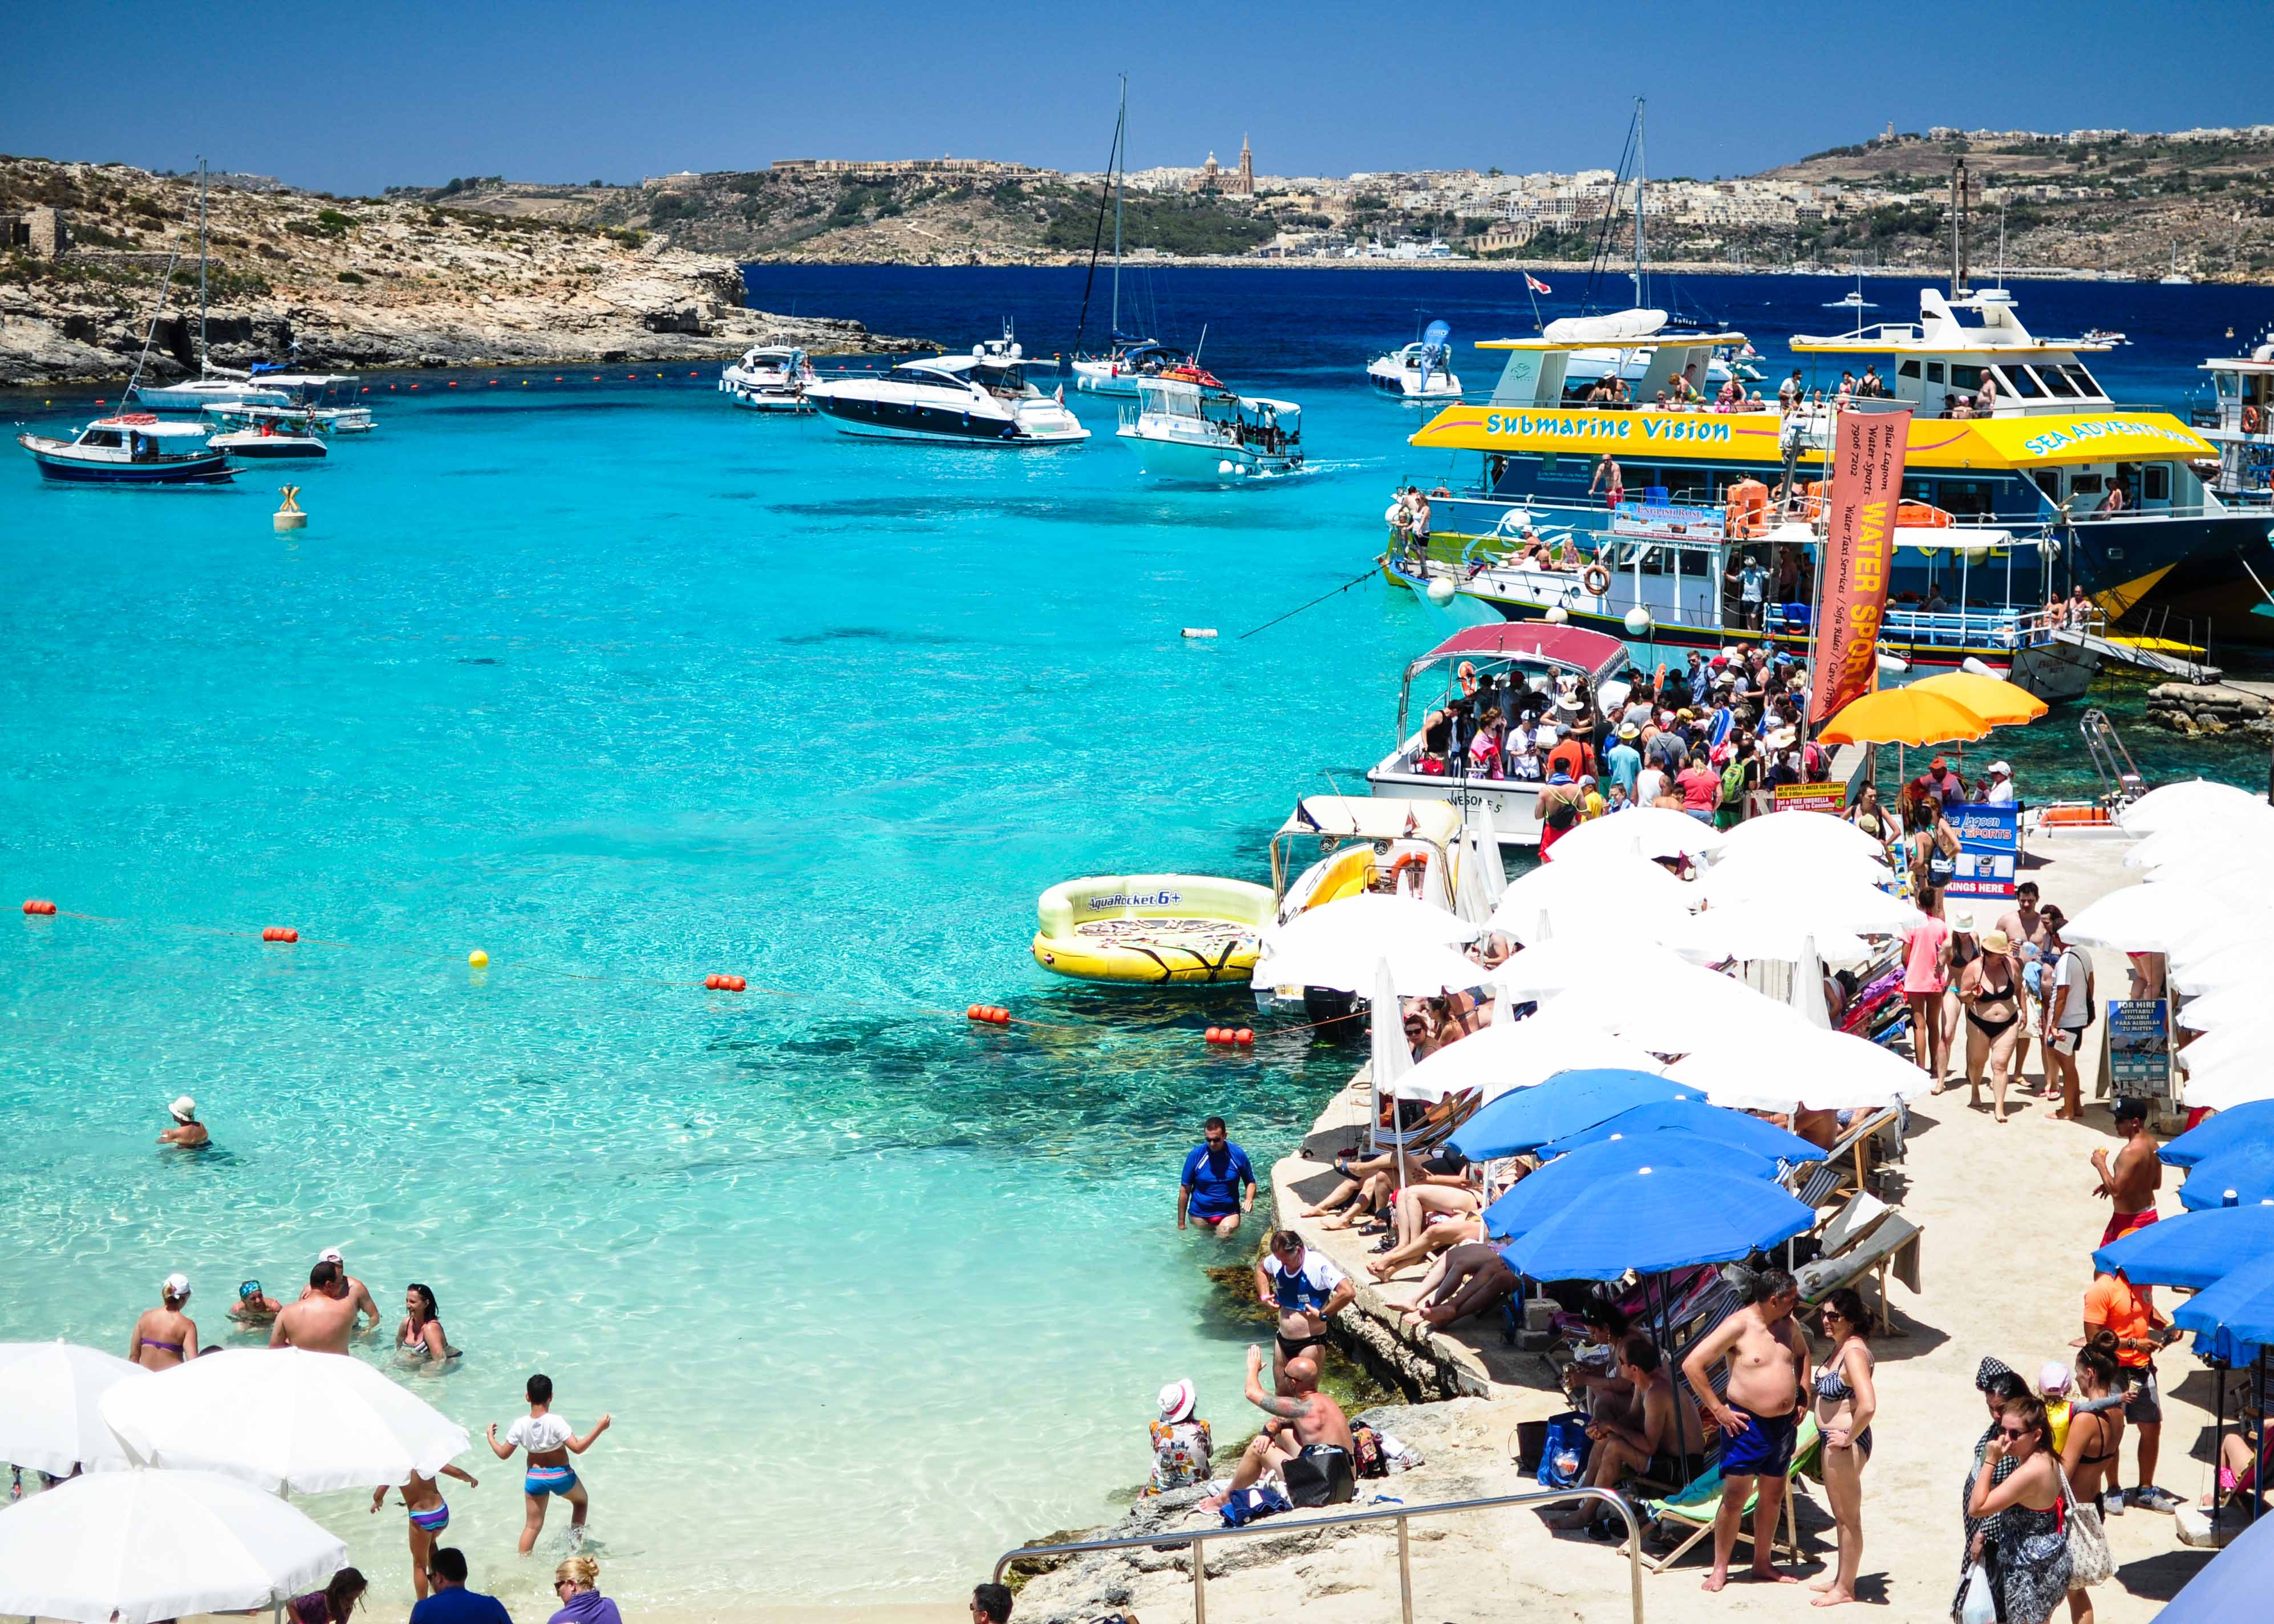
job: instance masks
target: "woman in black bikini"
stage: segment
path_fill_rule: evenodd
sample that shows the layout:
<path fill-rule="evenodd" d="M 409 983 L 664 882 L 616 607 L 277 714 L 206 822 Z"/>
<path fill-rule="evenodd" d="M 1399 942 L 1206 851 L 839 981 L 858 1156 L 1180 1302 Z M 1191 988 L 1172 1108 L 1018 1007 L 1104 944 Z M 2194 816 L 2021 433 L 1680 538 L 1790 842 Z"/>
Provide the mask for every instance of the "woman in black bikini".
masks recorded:
<path fill-rule="evenodd" d="M 1964 967 L 1958 984 L 1967 1026 L 1966 1065 L 1971 1107 L 1978 1109 L 1984 1060 L 1988 1062 L 1996 1121 L 2007 1121 L 2006 1104 L 2014 1050 L 2021 1034 L 2020 974 L 2008 936 L 1995 928 L 1980 936 L 1978 953 Z"/>
<path fill-rule="evenodd" d="M 1863 1546 L 1861 1522 L 1861 1472 L 1872 1450 L 1871 1422 L 1878 1409 L 1866 1312 L 1856 1291 L 1844 1287 L 1831 1293 L 1820 1312 L 1825 1331 L 1836 1343 L 1812 1379 L 1816 1416 L 1823 1438 L 1823 1476 L 1838 1530 L 1838 1560 L 1834 1573 L 1811 1586 L 1823 1593 L 1813 1605 L 1830 1606 L 1853 1602 Z"/>
<path fill-rule="evenodd" d="M 2074 1365 L 2080 1401 L 2073 1402 L 2063 1454 L 2063 1468 L 2078 1506 L 2097 1506 L 2103 1495 L 2116 1486 L 2117 1456 L 2125 1425 L 2121 1404 L 2094 1411 L 2082 1409 L 2082 1403 L 2120 1393 L 2113 1335 L 2105 1329 L 2096 1331 L 2076 1355 Z M 2088 1590 L 2073 1587 L 2067 1598 L 2072 1624 L 2092 1624 L 2093 1612 Z"/>

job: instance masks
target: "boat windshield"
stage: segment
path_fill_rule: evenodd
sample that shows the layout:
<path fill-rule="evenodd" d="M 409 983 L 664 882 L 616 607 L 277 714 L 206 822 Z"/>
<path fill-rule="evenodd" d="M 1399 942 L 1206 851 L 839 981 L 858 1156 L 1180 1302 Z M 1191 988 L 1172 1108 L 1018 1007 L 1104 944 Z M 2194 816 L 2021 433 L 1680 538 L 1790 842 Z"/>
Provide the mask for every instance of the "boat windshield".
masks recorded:
<path fill-rule="evenodd" d="M 892 380 L 908 384 L 960 390 L 966 387 L 966 380 L 955 374 L 926 365 L 903 365 L 893 367 L 888 376 Z"/>

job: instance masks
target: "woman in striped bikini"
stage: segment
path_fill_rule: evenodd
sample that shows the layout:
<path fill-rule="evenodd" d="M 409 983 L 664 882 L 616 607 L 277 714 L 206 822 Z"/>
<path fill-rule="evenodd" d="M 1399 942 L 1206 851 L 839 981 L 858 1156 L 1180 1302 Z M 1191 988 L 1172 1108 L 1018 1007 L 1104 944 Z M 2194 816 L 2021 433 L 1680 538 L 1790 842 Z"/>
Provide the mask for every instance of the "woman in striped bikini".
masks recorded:
<path fill-rule="evenodd" d="M 408 1512 L 410 1545 L 416 1597 L 422 1600 L 428 1595 L 428 1573 L 432 1554 L 440 1535 L 448 1526 L 449 1512 L 435 1478 L 414 1474 L 397 1490 Z M 453 1464 L 444 1464 L 440 1474 L 454 1477 L 477 1487 L 478 1480 Z M 376 1489 L 370 1510 L 376 1515 L 390 1491 L 386 1485 Z"/>

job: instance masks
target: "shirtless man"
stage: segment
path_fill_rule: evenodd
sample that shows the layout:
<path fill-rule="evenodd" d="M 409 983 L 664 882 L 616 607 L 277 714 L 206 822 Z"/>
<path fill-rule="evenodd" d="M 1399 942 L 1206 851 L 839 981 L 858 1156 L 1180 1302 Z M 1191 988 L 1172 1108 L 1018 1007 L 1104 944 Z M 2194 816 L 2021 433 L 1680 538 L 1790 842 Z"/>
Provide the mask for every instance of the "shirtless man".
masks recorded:
<path fill-rule="evenodd" d="M 1355 1299 L 1355 1287 L 1326 1254 L 1307 1249 L 1298 1233 L 1284 1229 L 1272 1234 L 1269 1252 L 1254 1267 L 1254 1282 L 1258 1303 L 1278 1310 L 1280 1317 L 1274 1357 L 1275 1382 L 1284 1386 L 1290 1364 L 1326 1342 L 1329 1320 Z"/>
<path fill-rule="evenodd" d="M 2112 1106 L 2116 1124 L 2127 1135 L 2112 1165 L 2105 1149 L 2095 1149 L 2090 1158 L 2100 1182 L 2093 1193 L 2112 1199 L 2113 1212 L 2098 1244 L 2104 1248 L 2124 1235 L 2157 1221 L 2157 1193 L 2160 1188 L 2162 1166 L 2157 1139 L 2149 1126 L 2146 1101 L 2132 1098 L 2118 1098 Z"/>
<path fill-rule="evenodd" d="M 276 1314 L 268 1345 L 273 1348 L 289 1347 L 345 1356 L 358 1313 L 343 1270 L 337 1263 L 324 1260 L 312 1268 L 308 1289 L 302 1297 Z"/>
<path fill-rule="evenodd" d="M 2048 929 L 2038 911 L 2039 888 L 2034 881 L 2022 880 L 2015 887 L 2014 906 L 1999 917 L 1995 925 L 2015 944 L 2014 950 L 2022 965 L 2024 996 L 2010 1073 L 2016 1080 L 2022 1077 L 2032 1033 L 2031 1004 L 2043 1002 L 2044 994 L 2043 976 L 2049 956 L 2047 951 Z M 2052 1085 L 2049 1076 L 2041 1081 L 2038 1091 L 2041 1094 Z"/>
<path fill-rule="evenodd" d="M 1589 1423 L 1585 1432 L 1594 1442 L 1584 1482 L 1590 1486 L 1614 1489 L 1630 1475 L 1641 1470 L 1666 1481 L 1695 1478 L 1704 1469 L 1704 1432 L 1694 1404 L 1678 1395 L 1657 1347 L 1645 1335 L 1629 1335 L 1619 1347 L 1618 1371 L 1639 1399 L 1639 1425 L 1628 1425 L 1607 1413 Z M 1548 1521 L 1549 1527 L 1568 1531 L 1582 1528 L 1603 1511 L 1599 1502 L 1582 1500 L 1573 1510 Z"/>
<path fill-rule="evenodd" d="M 210 1142 L 210 1133 L 205 1126 L 195 1120 L 196 1103 L 191 1096 L 184 1095 L 171 1102 L 168 1109 L 175 1125 L 162 1132 L 157 1140 L 159 1144 L 187 1148 L 202 1147 Z"/>
<path fill-rule="evenodd" d="M 337 1267 L 348 1289 L 348 1299 L 354 1304 L 356 1319 L 355 1330 L 359 1334 L 369 1335 L 376 1332 L 380 1323 L 380 1313 L 366 1285 L 349 1272 L 342 1251 L 337 1248 L 328 1248 L 320 1254 L 319 1261 L 330 1263 Z M 367 1327 L 360 1325 L 361 1315 L 369 1313 L 371 1323 Z"/>
<path fill-rule="evenodd" d="M 1286 1361 L 1282 1380 L 1289 1390 L 1285 1395 L 1264 1393 L 1261 1385 L 1261 1350 L 1249 1347 L 1245 1392 L 1247 1401 L 1273 1417 L 1248 1447 L 1230 1484 L 1233 1492 L 1253 1486 L 1267 1470 L 1284 1467 L 1299 1455 L 1328 1455 L 1339 1451 L 1344 1462 L 1337 1475 L 1331 1462 L 1324 1462 L 1329 1471 L 1355 1486 L 1355 1450 L 1346 1417 L 1336 1402 L 1318 1390 L 1319 1371 L 1314 1356 L 1301 1355 Z M 1292 1444 L 1284 1434 L 1293 1432 Z"/>
<path fill-rule="evenodd" d="M 1729 1316 L 1683 1360 L 1683 1373 L 1710 1419 L 1727 1437 L 1721 1459 L 1725 1484 L 1715 1522 L 1713 1563 L 1702 1588 L 1710 1592 L 1724 1588 L 1745 1500 L 1758 1490 L 1752 1530 L 1751 1577 L 1766 1583 L 1797 1583 L 1773 1566 L 1775 1527 L 1796 1442 L 1799 1412 L 1800 1375 L 1811 1357 L 1804 1334 L 1793 1318 L 1799 1295 L 1792 1274 L 1773 1268 L 1759 1275 L 1755 1301 Z M 1727 1402 L 1714 1396 L 1708 1372 L 1726 1355 L 1729 1368 Z"/>

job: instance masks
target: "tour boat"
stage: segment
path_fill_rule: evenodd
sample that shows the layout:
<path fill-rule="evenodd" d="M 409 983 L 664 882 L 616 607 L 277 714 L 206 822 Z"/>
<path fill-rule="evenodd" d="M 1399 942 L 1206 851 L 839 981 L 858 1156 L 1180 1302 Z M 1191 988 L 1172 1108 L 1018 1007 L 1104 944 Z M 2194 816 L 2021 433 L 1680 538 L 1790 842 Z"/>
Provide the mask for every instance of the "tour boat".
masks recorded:
<path fill-rule="evenodd" d="M 1090 436 L 1058 394 L 1045 396 L 1025 376 L 1029 366 L 1055 365 L 1026 358 L 1006 321 L 1003 339 L 975 345 L 969 356 L 944 356 L 900 364 L 885 372 L 850 374 L 821 380 L 807 387 L 807 395 L 843 432 L 855 436 L 1020 448 L 1078 444 Z"/>
<path fill-rule="evenodd" d="M 1527 701 L 1547 716 L 1578 714 L 1577 686 L 1585 678 L 1594 710 L 1596 741 L 1600 743 L 1609 717 L 1624 700 L 1628 688 L 1617 676 L 1630 664 L 1628 650 L 1620 639 L 1600 631 L 1568 625 L 1496 622 L 1460 630 L 1407 665 L 1402 680 L 1394 747 L 1367 775 L 1376 798 L 1448 803 L 1464 814 L 1487 808 L 1501 845 L 1537 846 L 1540 830 L 1536 802 L 1544 780 L 1471 777 L 1465 754 L 1437 765 L 1426 749 L 1429 715 L 1462 693 L 1456 680 L 1462 665 L 1471 665 L 1511 723 Z"/>
<path fill-rule="evenodd" d="M 69 440 L 25 432 L 17 440 L 33 457 L 43 477 L 55 481 L 121 485 L 215 485 L 228 482 L 234 477 L 223 451 L 208 447 L 203 425 L 164 425 L 154 414 L 131 413 L 94 420 Z"/>
<path fill-rule="evenodd" d="M 818 380 L 804 350 L 792 346 L 757 346 L 746 350 L 739 361 L 722 369 L 718 387 L 737 406 L 765 412 L 809 414 L 816 409 L 805 391 Z"/>
<path fill-rule="evenodd" d="M 2254 344 L 2248 356 L 2205 360 L 2200 368 L 2210 374 L 2215 398 L 2210 404 L 2193 409 L 2192 424 L 2217 449 L 2218 461 L 2213 487 L 2220 498 L 2233 504 L 2256 506 L 2263 511 L 2274 498 L 2274 338 Z"/>
<path fill-rule="evenodd" d="M 321 432 L 327 436 L 371 432 L 376 423 L 369 408 L 307 406 L 281 407 L 270 405 L 215 405 L 205 407 L 203 415 L 219 427 L 232 429 L 259 429 L 270 424 L 280 429 Z"/>
<path fill-rule="evenodd" d="M 1918 511 L 1939 510 L 1955 529 L 2000 533 L 2037 548 L 2060 597 L 2081 585 L 2111 624 L 2154 607 L 2217 618 L 2219 632 L 2274 633 L 2274 620 L 2249 628 L 2244 555 L 2264 560 L 2264 511 L 2230 504 L 2201 477 L 2218 449 L 2167 413 L 2115 405 L 2086 365 L 2104 346 L 2030 335 L 2002 289 L 1950 297 L 1930 287 L 1920 292 L 1920 320 L 1790 341 L 1795 354 L 1885 368 L 1888 399 L 1848 402 L 1849 410 L 1912 405 L 1902 498 Z M 1474 456 L 1470 481 L 1432 504 L 1437 549 L 1501 556 L 1517 513 L 1583 531 L 1610 531 L 1619 515 L 1608 500 L 1606 455 L 1616 459 L 1624 496 L 1648 508 L 1727 512 L 1736 487 L 1788 488 L 1788 508 L 1825 475 L 1837 403 L 1811 406 L 1788 417 L 1759 406 L 1732 411 L 1587 405 L 1569 376 L 1572 353 L 1603 343 L 1600 334 L 1550 325 L 1541 337 L 1491 341 L 1479 347 L 1508 352 L 1505 369 L 1488 402 L 1447 407 L 1410 440 L 1414 447 Z M 1714 350 L 1743 342 L 1741 333 L 1666 332 L 1661 327 L 1625 342 L 1643 363 L 1631 398 L 1651 402 L 1677 378 L 1706 376 Z M 1515 596 L 1491 606 L 1516 619 L 1543 615 L 1546 604 Z M 1992 533 L 1962 538 L 1969 549 L 2006 545 Z M 1963 417 L 1941 416 L 1962 400 L 1982 402 Z"/>
<path fill-rule="evenodd" d="M 355 391 L 360 380 L 354 374 L 291 373 L 275 367 L 257 365 L 252 369 L 252 379 L 262 387 L 284 391 L 295 407 L 329 434 L 369 432 L 376 425 L 371 408 L 356 403 Z"/>
<path fill-rule="evenodd" d="M 1187 365 L 1139 380 L 1139 405 L 1123 409 L 1117 436 L 1143 458 L 1142 473 L 1163 480 L 1217 485 L 1284 477 L 1302 468 L 1299 406 L 1288 401 L 1237 395 L 1204 371 Z"/>
<path fill-rule="evenodd" d="M 1367 368 L 1367 381 L 1375 391 L 1401 400 L 1412 402 L 1458 398 L 1461 382 L 1450 369 L 1449 328 L 1443 321 L 1432 321 L 1420 340 L 1371 359 Z"/>

